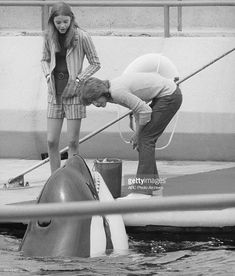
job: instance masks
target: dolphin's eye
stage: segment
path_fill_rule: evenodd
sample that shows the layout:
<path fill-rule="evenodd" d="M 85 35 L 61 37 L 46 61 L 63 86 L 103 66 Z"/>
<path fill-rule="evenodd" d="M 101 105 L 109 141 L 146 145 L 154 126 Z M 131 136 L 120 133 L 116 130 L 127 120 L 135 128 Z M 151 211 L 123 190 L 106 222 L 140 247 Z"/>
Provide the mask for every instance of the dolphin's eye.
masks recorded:
<path fill-rule="evenodd" d="M 38 226 L 43 227 L 43 228 L 47 227 L 51 224 L 51 220 L 45 221 L 47 220 L 43 221 L 39 221 L 37 222 Z"/>

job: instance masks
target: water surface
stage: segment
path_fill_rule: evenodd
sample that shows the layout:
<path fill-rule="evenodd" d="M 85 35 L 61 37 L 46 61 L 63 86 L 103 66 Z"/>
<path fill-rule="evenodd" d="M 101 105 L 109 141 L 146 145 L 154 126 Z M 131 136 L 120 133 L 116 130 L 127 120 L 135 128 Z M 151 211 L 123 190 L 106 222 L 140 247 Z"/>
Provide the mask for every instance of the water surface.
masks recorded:
<path fill-rule="evenodd" d="M 189 235 L 182 233 L 165 233 L 137 234 L 129 233 L 129 239 L 130 249 L 126 255 L 118 256 L 113 254 L 96 258 L 25 258 L 18 249 L 24 230 L 16 229 L 0 228 L 0 276 L 21 276 L 50 275 L 67 276 L 88 275 L 92 276 L 105 275 L 121 275 L 125 276 L 144 275 L 199 275 L 219 275 L 223 276 L 230 275 L 235 275 L 235 237 L 233 240 L 234 233 L 230 233 L 229 237 L 217 237 L 204 234 L 200 236 L 196 233 Z"/>

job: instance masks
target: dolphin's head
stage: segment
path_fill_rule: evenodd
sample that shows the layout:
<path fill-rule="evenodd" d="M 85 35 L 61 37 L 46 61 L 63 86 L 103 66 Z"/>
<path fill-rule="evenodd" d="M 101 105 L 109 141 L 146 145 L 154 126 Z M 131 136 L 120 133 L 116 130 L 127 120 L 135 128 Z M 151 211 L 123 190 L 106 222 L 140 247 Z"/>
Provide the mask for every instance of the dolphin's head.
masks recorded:
<path fill-rule="evenodd" d="M 91 256 L 90 245 L 91 224 L 92 218 L 68 217 L 61 218 L 53 217 L 49 219 L 32 220 L 29 224 L 22 242 L 20 249 L 25 256 L 70 256 L 87 257 Z M 43 203 L 53 203 L 51 202 L 61 203 L 61 208 L 63 208 L 63 202 L 78 201 L 96 200 L 97 196 L 91 174 L 85 162 L 81 157 L 76 155 L 67 161 L 66 165 L 60 169 L 59 169 L 49 178 L 44 187 L 38 200 L 38 204 Z"/>

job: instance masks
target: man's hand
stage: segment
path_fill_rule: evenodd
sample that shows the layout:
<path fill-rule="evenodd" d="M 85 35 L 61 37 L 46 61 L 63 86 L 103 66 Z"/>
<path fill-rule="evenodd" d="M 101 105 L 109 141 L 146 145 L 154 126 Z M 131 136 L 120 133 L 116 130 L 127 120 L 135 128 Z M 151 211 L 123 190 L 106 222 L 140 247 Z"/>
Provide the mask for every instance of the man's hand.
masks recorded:
<path fill-rule="evenodd" d="M 129 125 L 130 129 L 134 131 L 134 125 L 133 118 L 133 114 L 131 114 L 133 113 L 129 114 Z"/>
<path fill-rule="evenodd" d="M 132 136 L 130 141 L 132 144 L 134 151 L 136 149 L 138 152 L 138 134 L 135 132 L 133 136 Z"/>

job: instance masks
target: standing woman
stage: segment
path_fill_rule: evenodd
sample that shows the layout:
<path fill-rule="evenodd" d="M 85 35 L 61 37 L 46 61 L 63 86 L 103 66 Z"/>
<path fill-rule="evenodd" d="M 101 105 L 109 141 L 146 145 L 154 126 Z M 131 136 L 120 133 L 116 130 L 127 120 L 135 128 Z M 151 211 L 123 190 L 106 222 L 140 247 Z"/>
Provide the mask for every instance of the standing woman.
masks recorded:
<path fill-rule="evenodd" d="M 48 86 L 47 132 L 47 140 L 51 171 L 52 173 L 60 167 L 61 160 L 59 150 L 60 136 L 64 118 L 67 118 L 68 154 L 70 157 L 78 152 L 80 128 L 81 124 L 81 119 L 86 117 L 86 111 L 85 107 L 80 100 L 80 89 L 83 82 L 100 69 L 100 63 L 93 43 L 88 33 L 78 27 L 73 13 L 69 5 L 60 1 L 52 7 L 48 23 L 48 28 L 45 34 L 44 41 L 42 63 L 43 70 Z M 82 70 L 85 55 L 90 65 Z"/>

